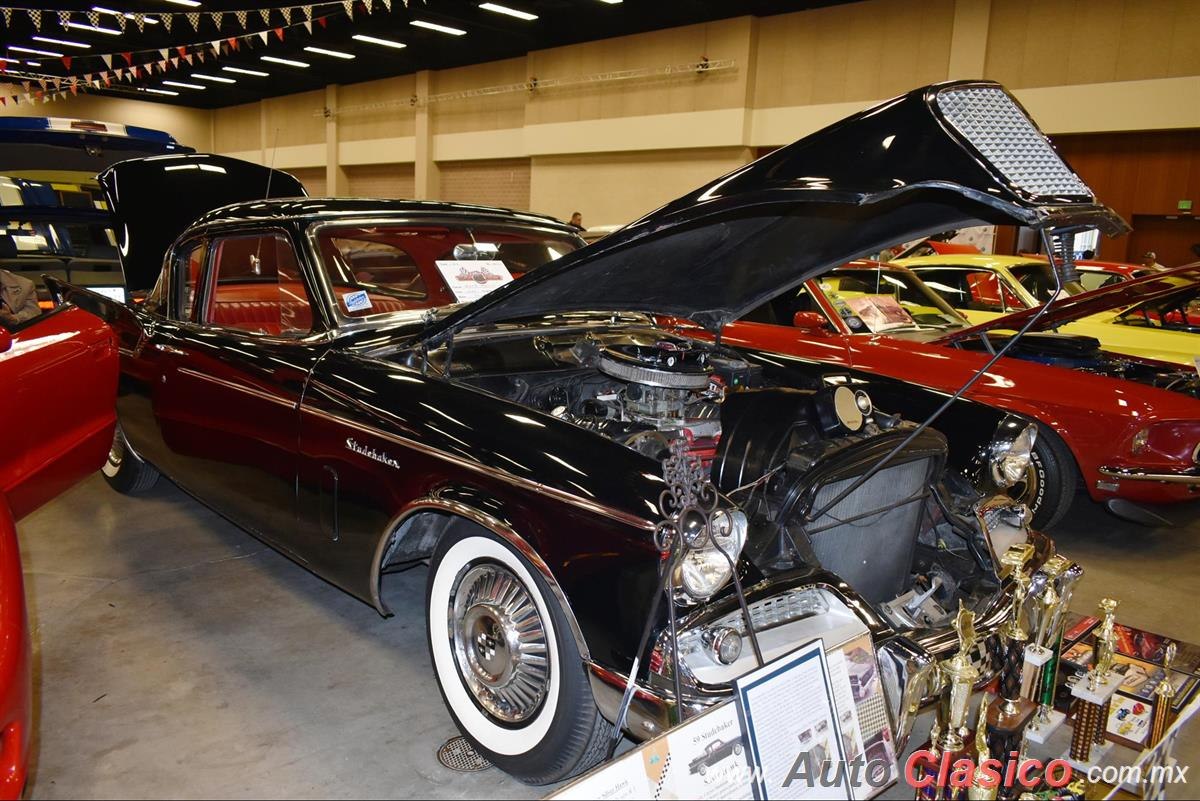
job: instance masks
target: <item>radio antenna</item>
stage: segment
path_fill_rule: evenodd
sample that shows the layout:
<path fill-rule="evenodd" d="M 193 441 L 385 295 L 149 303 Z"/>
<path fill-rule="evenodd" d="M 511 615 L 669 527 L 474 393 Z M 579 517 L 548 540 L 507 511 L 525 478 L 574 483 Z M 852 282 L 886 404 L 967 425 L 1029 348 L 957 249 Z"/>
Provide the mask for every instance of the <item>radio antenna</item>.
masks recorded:
<path fill-rule="evenodd" d="M 270 199 L 270 194 L 271 182 L 274 171 L 274 164 L 277 152 L 277 145 L 279 132 L 279 128 L 277 127 L 274 134 L 271 156 L 264 199 Z"/>

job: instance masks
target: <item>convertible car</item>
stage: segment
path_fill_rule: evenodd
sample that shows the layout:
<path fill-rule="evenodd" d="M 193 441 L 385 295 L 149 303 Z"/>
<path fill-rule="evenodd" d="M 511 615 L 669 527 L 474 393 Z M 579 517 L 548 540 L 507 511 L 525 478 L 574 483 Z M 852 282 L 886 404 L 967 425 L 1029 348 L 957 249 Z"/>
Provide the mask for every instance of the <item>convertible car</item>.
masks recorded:
<path fill-rule="evenodd" d="M 1055 234 L 1066 225 L 1126 229 L 1063 162 L 1013 98 L 997 84 L 957 82 L 923 88 L 829 127 L 687 195 L 592 246 L 568 253 L 450 313 L 395 310 L 404 293 L 346 275 L 338 266 L 344 242 L 404 244 L 446 234 L 445 252 L 469 243 L 481 255 L 511 236 L 551 251 L 565 231 L 548 218 L 436 204 L 297 199 L 242 202 L 167 226 L 160 192 L 188 200 L 267 185 L 265 169 L 255 180 L 229 181 L 231 170 L 169 170 L 169 157 L 115 166 L 102 180 L 125 235 L 121 249 L 128 277 L 161 270 L 155 289 L 136 307 L 58 284 L 55 291 L 98 310 L 114 326 L 123 354 L 119 420 L 107 475 L 120 491 L 144 489 L 160 472 L 311 570 L 388 614 L 380 586 L 386 573 L 428 560 L 425 622 L 436 680 L 456 724 L 487 759 L 528 783 L 557 781 L 599 761 L 618 726 L 636 738 L 651 737 L 685 716 L 730 696 L 732 679 L 812 638 L 866 625 L 878 646 L 889 721 L 901 743 L 928 688 L 931 661 L 957 647 L 951 619 L 960 602 L 975 610 L 986 641 L 1010 615 L 1012 582 L 999 557 L 1015 546 L 1059 593 L 1080 575 L 1009 499 L 952 493 L 941 482 L 948 447 L 943 435 L 873 408 L 867 385 L 842 377 L 798 387 L 720 343 L 697 343 L 654 325 L 655 314 L 691 319 L 715 334 L 780 292 L 860 255 L 925 234 L 974 223 L 1020 223 Z M 1026 470 L 1030 429 L 1017 425 L 989 450 L 987 468 L 1003 475 Z M 287 192 L 289 177 L 274 175 L 271 192 Z"/>
<path fill-rule="evenodd" d="M 1047 332 L 1064 314 L 1091 314 L 1096 306 L 1078 307 L 1083 298 L 1103 301 L 1104 293 L 1058 303 L 968 394 L 968 398 L 1039 423 L 1028 471 L 1009 491 L 1030 507 L 1035 527 L 1051 527 L 1066 514 L 1081 482 L 1090 496 L 1123 517 L 1151 525 L 1169 522 L 1141 504 L 1164 504 L 1200 499 L 1200 377 L 1176 365 L 1102 353 L 1092 338 Z M 893 263 L 855 262 L 780 295 L 723 330 L 723 343 L 766 352 L 754 358 L 774 359 L 766 353 L 782 353 L 876 382 L 872 395 L 882 404 L 901 407 L 910 415 L 926 415 L 989 360 L 978 328 L 972 336 L 968 323 L 910 270 Z M 959 449 L 952 452 L 951 465 L 969 472 L 979 446 L 961 421 L 938 423 Z M 988 328 L 1017 330 L 1033 312 L 997 319 Z M 1174 282 L 1198 287 L 1184 275 Z M 936 394 L 922 395 L 915 388 L 926 387 Z M 882 377 L 897 379 L 897 384 L 884 384 Z"/>
<path fill-rule="evenodd" d="M 115 423 L 114 403 L 118 371 L 118 356 L 111 330 L 100 320 L 76 307 L 63 306 L 8 330 L 0 326 L 0 386 L 4 386 L 0 412 L 9 423 L 5 445 L 0 451 L 0 799 L 20 798 L 27 777 L 32 720 L 30 645 L 16 522 L 102 465 L 111 444 Z"/>
<path fill-rule="evenodd" d="M 1057 291 L 1051 265 L 1042 257 L 955 254 L 901 259 L 894 262 L 914 271 L 951 306 L 973 323 L 991 323 L 998 317 L 1021 310 L 1038 308 Z M 1137 295 L 1129 295 L 1130 301 L 1123 305 L 1115 303 L 1096 309 L 1092 315 L 1074 315 L 1070 321 L 1058 318 L 1056 325 L 1062 332 L 1092 337 L 1107 351 L 1192 366 L 1200 348 L 1197 338 L 1185 328 L 1176 330 L 1168 326 L 1148 326 L 1135 314 L 1126 316 L 1126 307 L 1138 301 Z M 1126 284 L 1149 280 L 1164 273 L 1154 272 L 1137 279 L 1102 288 L 1113 293 Z M 1085 287 L 1077 281 L 1063 285 L 1063 294 L 1073 295 L 1085 293 Z M 1200 311 L 1193 309 L 1191 319 L 1200 317 Z M 1079 277 L 1086 277 L 1086 269 Z M 1120 297 L 1115 294 L 1103 297 Z"/>

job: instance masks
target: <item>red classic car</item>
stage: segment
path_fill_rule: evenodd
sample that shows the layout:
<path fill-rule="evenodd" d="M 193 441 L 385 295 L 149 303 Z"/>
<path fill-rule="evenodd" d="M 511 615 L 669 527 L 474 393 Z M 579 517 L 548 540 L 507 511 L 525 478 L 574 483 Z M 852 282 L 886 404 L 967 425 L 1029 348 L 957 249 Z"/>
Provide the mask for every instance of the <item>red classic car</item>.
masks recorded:
<path fill-rule="evenodd" d="M 1175 365 L 1102 353 L 1090 338 L 1031 331 L 1016 348 L 966 394 L 968 398 L 1036 420 L 1040 427 L 1028 476 L 1013 489 L 1030 506 L 1037 527 L 1053 526 L 1067 510 L 1081 481 L 1092 498 L 1124 517 L 1147 523 L 1167 522 L 1138 504 L 1180 502 L 1200 497 L 1200 377 Z M 951 347 L 933 340 L 956 340 L 968 329 L 965 321 L 906 267 L 857 261 L 778 297 L 723 330 L 723 343 L 772 351 L 822 363 L 840 371 L 889 378 L 943 392 L 953 392 L 988 360 L 977 339 Z M 988 327 L 1015 330 L 1021 323 L 1002 318 Z M 920 417 L 918 410 L 905 407 L 904 413 Z"/>
<path fill-rule="evenodd" d="M 27 777 L 31 720 L 30 648 L 20 558 L 14 522 L 104 464 L 113 437 L 118 367 L 117 349 L 110 328 L 98 318 L 73 306 L 63 306 L 9 330 L 0 327 L 0 386 L 5 387 L 0 415 L 7 423 L 6 447 L 0 450 L 0 799 L 19 798 Z"/>

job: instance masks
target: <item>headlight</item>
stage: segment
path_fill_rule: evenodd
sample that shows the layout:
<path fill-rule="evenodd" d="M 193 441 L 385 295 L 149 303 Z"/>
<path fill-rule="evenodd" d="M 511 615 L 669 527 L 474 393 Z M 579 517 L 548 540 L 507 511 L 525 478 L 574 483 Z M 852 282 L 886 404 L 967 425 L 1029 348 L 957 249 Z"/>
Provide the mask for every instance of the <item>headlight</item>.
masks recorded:
<path fill-rule="evenodd" d="M 748 525 L 745 515 L 740 511 L 719 510 L 713 514 L 708 531 L 688 548 L 678 567 L 679 582 L 687 594 L 697 600 L 705 600 L 726 584 L 732 576 L 732 565 L 736 564 L 746 539 Z"/>
<path fill-rule="evenodd" d="M 1023 427 L 1015 438 L 1007 439 L 998 439 L 992 443 L 989 464 L 993 481 L 1000 488 L 1012 487 L 1024 478 L 1031 463 L 1033 450 L 1037 435 L 1037 424 L 1029 424 Z"/>

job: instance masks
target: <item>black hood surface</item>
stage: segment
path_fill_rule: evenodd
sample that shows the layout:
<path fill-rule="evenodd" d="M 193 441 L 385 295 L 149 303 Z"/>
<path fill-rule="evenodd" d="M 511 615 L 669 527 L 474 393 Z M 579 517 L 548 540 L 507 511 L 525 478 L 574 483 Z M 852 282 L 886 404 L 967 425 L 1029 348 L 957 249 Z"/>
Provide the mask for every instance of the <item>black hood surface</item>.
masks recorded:
<path fill-rule="evenodd" d="M 161 272 L 164 254 L 178 236 L 206 212 L 233 203 L 258 199 L 303 197 L 307 194 L 302 183 L 287 173 L 237 159 L 209 154 L 161 156 L 123 161 L 111 166 L 99 175 L 99 180 L 115 219 L 119 253 L 127 291 L 151 289 Z"/>
<path fill-rule="evenodd" d="M 848 118 L 770 154 L 668 204 L 597 243 L 541 268 L 430 326 L 424 336 L 435 344 L 462 327 L 568 311 L 628 311 L 685 317 L 716 330 L 774 296 L 832 268 L 896 243 L 945 230 L 984 223 L 1024 225 L 1039 228 L 1095 226 L 1114 236 L 1128 229 L 1119 216 L 1098 202 L 1011 95 L 997 83 L 978 81 L 942 83 L 918 89 Z"/>

